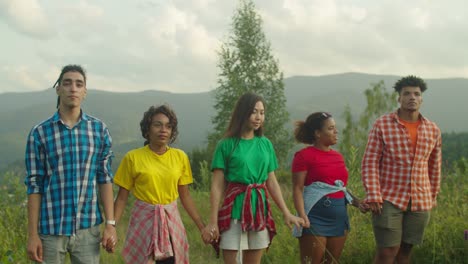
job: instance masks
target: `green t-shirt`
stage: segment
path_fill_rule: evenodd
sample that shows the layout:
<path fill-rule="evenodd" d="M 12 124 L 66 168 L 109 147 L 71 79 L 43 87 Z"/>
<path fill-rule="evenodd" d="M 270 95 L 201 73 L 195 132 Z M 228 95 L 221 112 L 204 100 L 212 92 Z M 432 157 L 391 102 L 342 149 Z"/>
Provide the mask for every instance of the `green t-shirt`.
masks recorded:
<path fill-rule="evenodd" d="M 229 156 L 228 169 L 228 174 L 224 176 L 226 181 L 247 184 L 260 184 L 266 181 L 269 173 L 277 169 L 278 165 L 274 149 L 269 139 L 265 137 L 255 137 L 251 139 L 225 138 L 221 140 L 218 144 L 216 148 L 211 166 L 211 170 L 218 169 L 225 171 L 226 162 Z M 242 206 L 245 194 L 243 193 L 235 197 L 231 218 L 234 219 L 241 219 L 242 210 Z M 256 204 L 257 196 L 256 192 L 252 192 L 251 202 L 254 215 L 256 211 Z M 262 190 L 262 200 L 265 201 L 265 194 Z M 237 140 L 238 142 L 236 147 Z"/>

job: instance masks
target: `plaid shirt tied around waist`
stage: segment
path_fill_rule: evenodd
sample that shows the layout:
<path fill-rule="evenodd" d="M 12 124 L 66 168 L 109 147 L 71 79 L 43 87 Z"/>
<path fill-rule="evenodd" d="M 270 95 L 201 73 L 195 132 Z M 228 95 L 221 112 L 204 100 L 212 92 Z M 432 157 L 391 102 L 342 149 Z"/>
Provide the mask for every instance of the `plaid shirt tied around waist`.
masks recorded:
<path fill-rule="evenodd" d="M 125 243 L 122 254 L 126 263 L 131 264 L 146 264 L 151 257 L 157 260 L 162 260 L 174 256 L 176 264 L 189 264 L 189 254 L 188 252 L 189 246 L 185 229 L 182 222 L 177 206 L 177 199 L 168 205 L 152 205 L 136 199 L 132 212 Z"/>
<path fill-rule="evenodd" d="M 218 214 L 218 224 L 220 233 L 229 229 L 231 220 L 231 214 L 235 198 L 240 194 L 245 192 L 245 195 L 242 210 L 242 215 L 240 220 L 241 224 L 241 228 L 243 232 L 250 231 L 258 232 L 267 228 L 269 233 L 270 240 L 270 244 L 276 233 L 275 224 L 271 212 L 270 206 L 268 202 L 268 194 L 265 183 L 261 184 L 249 184 L 249 185 L 238 183 L 230 182 L 227 186 L 225 199 L 221 208 Z M 253 216 L 251 200 L 251 195 L 253 191 L 258 192 L 258 200 L 256 201 L 257 209 L 255 214 Z M 220 238 L 214 247 L 219 257 L 219 246 Z M 261 190 L 264 190 L 265 194 L 265 201 L 262 200 Z M 268 213 L 265 216 L 265 205 Z"/>
<path fill-rule="evenodd" d="M 418 128 L 418 136 L 415 153 L 412 149 L 412 144 L 407 129 L 398 119 L 398 112 L 393 112 L 377 119 L 370 131 L 366 148 L 362 162 L 362 180 L 367 194 L 365 202 L 375 202 L 382 203 L 385 199 L 401 210 L 406 210 L 411 199 L 411 211 L 424 211 L 429 210 L 436 205 L 436 198 L 440 190 L 442 156 L 441 151 L 441 133 L 437 125 L 420 115 L 421 123 Z"/>

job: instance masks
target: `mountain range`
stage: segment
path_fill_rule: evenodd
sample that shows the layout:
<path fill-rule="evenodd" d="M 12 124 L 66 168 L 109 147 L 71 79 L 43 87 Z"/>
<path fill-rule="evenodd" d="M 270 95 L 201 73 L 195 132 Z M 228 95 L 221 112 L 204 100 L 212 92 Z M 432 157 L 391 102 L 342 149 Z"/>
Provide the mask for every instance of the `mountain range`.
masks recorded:
<path fill-rule="evenodd" d="M 213 91 L 197 93 L 173 93 L 149 89 L 141 92 L 129 92 L 125 93 L 100 91 L 97 87 L 89 87 L 87 97 L 83 105 L 84 111 L 102 120 L 107 124 L 113 138 L 114 150 L 117 158 L 131 149 L 142 145 L 144 141 L 139 130 L 139 123 L 144 112 L 152 105 L 167 103 L 173 107 L 179 119 L 179 137 L 175 145 L 188 152 L 197 147 L 203 147 L 206 142 L 206 136 L 212 128 L 211 119 L 215 115 Z M 366 105 L 364 90 L 383 80 L 388 91 L 392 91 L 392 86 L 401 76 L 355 73 L 338 74 L 319 76 L 295 76 L 284 79 L 287 106 L 292 121 L 287 124 L 291 129 L 294 120 L 305 119 L 308 114 L 317 111 L 326 111 L 333 114 L 339 127 L 343 125 L 342 114 L 346 105 L 350 106 L 353 113 L 358 114 L 362 112 Z M 56 109 L 56 95 L 53 88 L 36 92 L 4 93 L 0 95 L 0 169 L 4 169 L 13 163 L 23 163 L 26 138 L 31 128 L 36 124 L 52 115 Z M 428 89 L 423 96 L 423 105 L 421 111 L 425 116 L 437 123 L 443 132 L 468 132 L 468 103 L 465 102 L 468 97 L 468 79 L 460 78 L 447 78 L 445 79 L 426 79 Z M 266 101 L 267 116 L 269 106 Z"/>

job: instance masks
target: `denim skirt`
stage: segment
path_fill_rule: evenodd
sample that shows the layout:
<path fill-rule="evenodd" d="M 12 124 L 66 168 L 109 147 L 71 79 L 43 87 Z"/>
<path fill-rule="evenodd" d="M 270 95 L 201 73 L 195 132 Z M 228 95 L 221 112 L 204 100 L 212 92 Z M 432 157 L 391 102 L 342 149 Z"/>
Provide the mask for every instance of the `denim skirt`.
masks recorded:
<path fill-rule="evenodd" d="M 310 228 L 304 228 L 302 234 L 305 235 L 314 235 L 326 237 L 337 237 L 345 235 L 345 230 L 350 230 L 349 224 L 349 220 L 346 207 L 346 202 L 345 198 L 331 198 L 324 196 L 315 204 L 308 214 L 308 218 L 310 222 Z"/>

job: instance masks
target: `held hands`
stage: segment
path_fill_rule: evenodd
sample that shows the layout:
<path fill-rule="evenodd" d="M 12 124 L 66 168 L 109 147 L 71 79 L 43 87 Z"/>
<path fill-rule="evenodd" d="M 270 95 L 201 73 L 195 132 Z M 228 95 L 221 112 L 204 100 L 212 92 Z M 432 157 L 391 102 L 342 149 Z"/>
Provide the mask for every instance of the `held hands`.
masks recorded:
<path fill-rule="evenodd" d="M 284 220 L 287 226 L 291 229 L 293 225 L 294 225 L 299 228 L 300 226 L 305 227 L 306 224 L 304 219 L 303 218 L 292 215 L 289 211 L 288 213 L 284 214 Z M 310 226 L 310 223 L 309 224 Z"/>
<path fill-rule="evenodd" d="M 299 216 L 303 219 L 304 223 L 303 227 L 306 228 L 310 228 L 310 222 L 308 216 L 306 214 L 302 214 Z"/>
<path fill-rule="evenodd" d="M 118 239 L 116 232 L 115 226 L 106 224 L 105 230 L 104 230 L 102 239 L 101 240 L 102 247 L 109 253 L 111 253 L 115 252 L 115 247 L 117 243 Z"/>
<path fill-rule="evenodd" d="M 369 204 L 366 203 L 362 201 L 361 201 L 360 202 L 359 201 L 357 205 L 358 209 L 362 212 L 360 213 L 367 213 L 370 209 Z"/>
<path fill-rule="evenodd" d="M 365 202 L 362 200 L 356 199 L 358 198 L 353 197 L 352 205 L 356 207 L 360 210 L 361 213 L 367 213 L 370 209 L 369 204 Z"/>
<path fill-rule="evenodd" d="M 217 224 L 209 224 L 205 226 L 205 227 L 202 231 L 202 238 L 205 244 L 210 244 L 218 241 L 219 239 L 220 234 L 219 233 L 219 229 Z"/>
<path fill-rule="evenodd" d="M 359 209 L 361 213 L 367 213 L 370 209 L 369 204 L 363 200 L 359 199 L 353 195 L 351 193 L 351 195 L 353 199 L 351 204 Z"/>
<path fill-rule="evenodd" d="M 381 204 L 377 202 L 371 202 L 369 203 L 368 204 L 369 209 L 373 214 L 380 215 L 382 212 L 382 204 Z"/>

